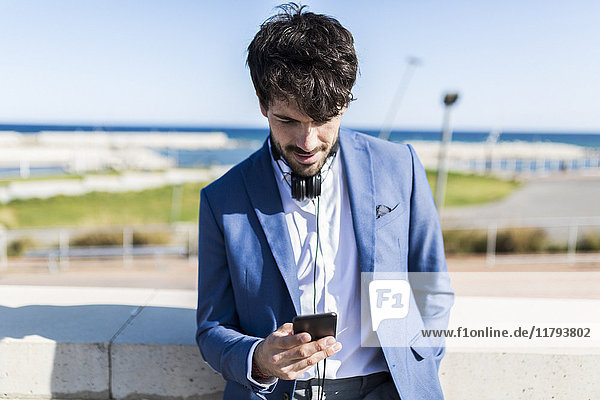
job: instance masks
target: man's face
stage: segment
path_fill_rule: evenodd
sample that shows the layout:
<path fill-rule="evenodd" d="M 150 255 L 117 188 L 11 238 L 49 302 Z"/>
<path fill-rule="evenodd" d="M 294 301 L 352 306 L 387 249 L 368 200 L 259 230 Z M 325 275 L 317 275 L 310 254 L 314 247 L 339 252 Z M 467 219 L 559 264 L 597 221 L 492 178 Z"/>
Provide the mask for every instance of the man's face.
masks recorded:
<path fill-rule="evenodd" d="M 341 117 L 346 108 L 341 109 L 340 114 L 325 122 L 316 122 L 300 110 L 295 101 L 274 100 L 267 110 L 261 104 L 261 113 L 268 118 L 270 127 L 272 144 L 276 147 L 293 172 L 303 177 L 310 177 L 315 175 L 320 171 L 338 138 Z"/>

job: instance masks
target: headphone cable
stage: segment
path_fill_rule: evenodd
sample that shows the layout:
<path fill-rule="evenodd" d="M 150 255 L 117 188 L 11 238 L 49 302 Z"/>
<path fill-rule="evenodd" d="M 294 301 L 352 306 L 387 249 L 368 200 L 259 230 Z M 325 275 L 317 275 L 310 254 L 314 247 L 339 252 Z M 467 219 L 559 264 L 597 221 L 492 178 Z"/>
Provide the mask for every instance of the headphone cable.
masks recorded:
<path fill-rule="evenodd" d="M 317 312 L 316 284 L 317 278 L 317 261 L 319 250 L 319 222 L 320 200 L 321 195 L 317 196 L 316 211 L 316 233 L 317 239 L 314 262 L 313 275 L 313 310 L 316 315 Z M 324 396 L 324 388 L 326 369 L 326 358 L 323 361 L 323 375 L 322 379 L 318 362 L 316 366 L 317 372 L 317 383 L 318 387 L 317 394 L 317 400 L 323 400 Z M 323 271 L 324 279 L 323 296 L 323 300 L 324 306 L 323 311 L 326 312 L 325 302 L 326 300 L 325 290 L 326 280 L 326 271 L 324 265 Z"/>

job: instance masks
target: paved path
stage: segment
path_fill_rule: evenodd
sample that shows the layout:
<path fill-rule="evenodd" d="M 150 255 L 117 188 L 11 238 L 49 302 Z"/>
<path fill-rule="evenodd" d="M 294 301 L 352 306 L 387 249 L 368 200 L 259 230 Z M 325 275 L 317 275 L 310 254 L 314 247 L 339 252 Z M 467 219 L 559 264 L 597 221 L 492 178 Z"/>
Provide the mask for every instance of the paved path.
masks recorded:
<path fill-rule="evenodd" d="M 69 268 L 55 273 L 48 272 L 46 261 L 10 260 L 8 269 L 0 272 L 0 285 L 68 286 L 73 287 L 116 287 L 195 290 L 197 286 L 197 269 L 196 264 L 185 259 L 165 259 L 158 264 L 153 260 L 144 260 L 136 259 L 131 267 L 125 267 L 122 260 L 72 260 Z"/>
<path fill-rule="evenodd" d="M 500 201 L 478 206 L 454 207 L 445 209 L 442 214 L 443 219 L 454 220 L 520 219 L 536 217 L 595 217 L 600 216 L 600 176 L 585 176 L 570 174 L 543 179 L 533 180 L 528 182 L 508 197 Z"/>
<path fill-rule="evenodd" d="M 574 265 L 562 264 L 487 265 L 483 256 L 449 257 L 448 264 L 453 288 L 458 295 L 467 296 L 536 297 L 600 299 L 600 263 L 583 263 Z M 68 286 L 73 287 L 116 287 L 195 290 L 197 286 L 197 269 L 196 264 L 185 259 L 169 259 L 157 265 L 153 260 L 135 260 L 133 266 L 128 268 L 123 266 L 121 260 L 103 261 L 92 260 L 71 262 L 70 268 L 56 273 L 49 273 L 43 262 L 19 262 L 13 261 L 7 271 L 0 271 L 0 285 Z"/>

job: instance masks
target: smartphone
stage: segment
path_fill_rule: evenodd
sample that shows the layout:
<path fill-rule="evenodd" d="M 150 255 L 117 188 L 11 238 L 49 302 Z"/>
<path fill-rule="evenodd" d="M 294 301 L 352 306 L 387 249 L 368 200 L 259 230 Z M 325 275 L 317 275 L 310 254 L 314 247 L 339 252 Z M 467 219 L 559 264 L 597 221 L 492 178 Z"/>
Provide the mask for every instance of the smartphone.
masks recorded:
<path fill-rule="evenodd" d="M 333 311 L 328 313 L 323 313 L 299 316 L 294 317 L 292 321 L 294 334 L 305 332 L 310 333 L 313 342 L 327 336 L 336 336 L 337 318 L 337 314 Z"/>

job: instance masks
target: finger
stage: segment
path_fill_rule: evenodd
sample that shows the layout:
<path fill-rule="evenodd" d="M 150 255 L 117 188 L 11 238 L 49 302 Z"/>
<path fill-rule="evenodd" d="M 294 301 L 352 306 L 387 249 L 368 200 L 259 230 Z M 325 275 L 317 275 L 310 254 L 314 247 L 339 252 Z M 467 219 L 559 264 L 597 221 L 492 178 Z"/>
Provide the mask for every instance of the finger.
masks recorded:
<path fill-rule="evenodd" d="M 333 355 L 338 352 L 342 349 L 342 344 L 334 340 L 332 344 L 323 348 L 323 349 L 315 353 L 306 359 L 299 363 L 305 362 L 306 364 L 305 368 L 309 368 L 314 365 L 320 361 Z"/>
<path fill-rule="evenodd" d="M 292 335 L 293 333 L 293 324 L 291 323 L 284 323 L 284 324 L 278 327 L 276 331 L 273 332 L 274 335 L 279 336 L 285 336 Z"/>
<path fill-rule="evenodd" d="M 284 350 L 290 349 L 310 342 L 311 338 L 310 334 L 306 333 L 298 333 L 300 334 L 293 335 L 281 336 L 273 335 L 271 344 L 275 347 Z"/>
<path fill-rule="evenodd" d="M 305 343 L 301 345 L 295 346 L 287 350 L 283 349 L 272 356 L 271 362 L 281 368 L 289 367 L 288 366 L 310 358 L 316 353 L 323 351 L 328 347 L 336 343 L 335 339 L 331 338 L 324 338 L 314 342 Z"/>
<path fill-rule="evenodd" d="M 306 358 L 293 360 L 286 366 L 282 366 L 282 370 L 287 371 L 288 374 L 293 373 L 300 375 L 301 374 L 312 367 L 319 362 L 332 355 L 340 351 L 342 347 L 341 343 L 335 342 L 334 344 L 314 353 L 310 356 Z"/>
<path fill-rule="evenodd" d="M 297 346 L 279 354 L 280 358 L 284 360 L 288 360 L 292 363 L 307 359 L 320 352 L 323 352 L 323 358 L 330 356 L 339 350 L 336 340 L 332 337 L 326 337 L 314 342 L 312 342 Z"/>
<path fill-rule="evenodd" d="M 311 341 L 311 336 L 307 333 L 303 333 L 295 335 L 293 333 L 293 323 L 285 323 L 279 327 L 276 331 L 272 333 L 272 344 L 276 347 L 282 349 L 286 349 L 294 347 Z"/>
<path fill-rule="evenodd" d="M 272 361 L 275 366 L 276 364 L 277 372 L 275 375 L 283 379 L 295 379 L 307 370 L 322 360 L 340 351 L 342 347 L 341 343 L 335 341 L 333 338 L 329 337 L 316 342 L 312 342 L 304 345 L 302 351 L 306 351 L 307 357 L 298 358 L 298 348 L 273 355 Z"/>

